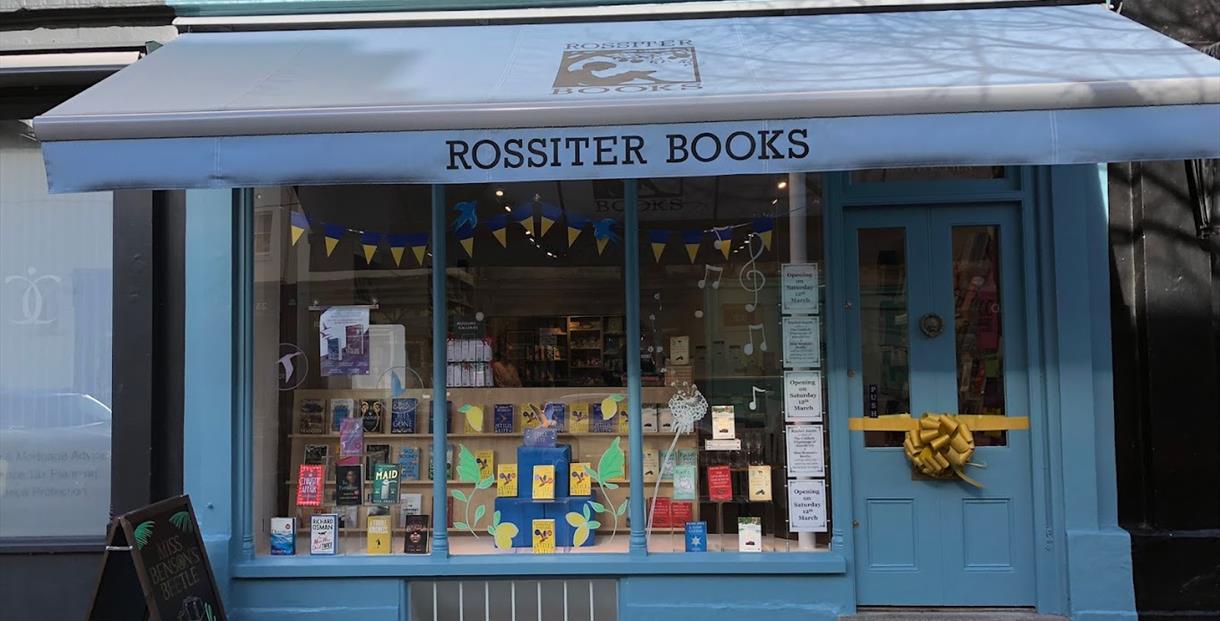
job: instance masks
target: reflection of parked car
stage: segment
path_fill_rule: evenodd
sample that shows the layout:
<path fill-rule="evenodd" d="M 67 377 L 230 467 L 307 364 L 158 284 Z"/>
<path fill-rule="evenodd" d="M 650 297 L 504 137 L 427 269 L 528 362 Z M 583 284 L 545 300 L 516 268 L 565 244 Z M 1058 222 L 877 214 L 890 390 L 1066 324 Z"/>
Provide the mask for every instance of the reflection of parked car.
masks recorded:
<path fill-rule="evenodd" d="M 108 518 L 110 491 L 111 434 L 111 409 L 92 395 L 64 392 L 0 391 L 0 537 L 103 535 Z"/>

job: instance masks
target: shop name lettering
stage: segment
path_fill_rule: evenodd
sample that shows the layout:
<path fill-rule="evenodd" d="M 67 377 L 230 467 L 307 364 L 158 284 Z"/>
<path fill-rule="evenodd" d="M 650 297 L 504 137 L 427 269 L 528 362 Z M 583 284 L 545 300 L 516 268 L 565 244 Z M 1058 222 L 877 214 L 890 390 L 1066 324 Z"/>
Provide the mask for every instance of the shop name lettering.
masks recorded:
<path fill-rule="evenodd" d="M 445 140 L 448 151 L 447 170 L 478 170 L 562 167 L 644 165 L 650 163 L 649 157 L 655 157 L 644 136 L 635 135 L 606 135 L 598 136 L 464 140 Z M 810 154 L 807 129 L 765 130 L 735 131 L 725 135 L 708 132 L 693 134 L 673 133 L 665 135 L 663 156 L 665 164 L 681 164 L 693 160 L 703 164 L 720 161 L 775 160 L 803 159 Z"/>
<path fill-rule="evenodd" d="M 148 572 L 152 582 L 159 591 L 162 599 L 167 600 L 173 598 L 198 584 L 202 578 L 202 560 L 197 549 L 184 546 L 178 534 L 155 545 L 157 552 L 164 560 L 149 567 Z"/>

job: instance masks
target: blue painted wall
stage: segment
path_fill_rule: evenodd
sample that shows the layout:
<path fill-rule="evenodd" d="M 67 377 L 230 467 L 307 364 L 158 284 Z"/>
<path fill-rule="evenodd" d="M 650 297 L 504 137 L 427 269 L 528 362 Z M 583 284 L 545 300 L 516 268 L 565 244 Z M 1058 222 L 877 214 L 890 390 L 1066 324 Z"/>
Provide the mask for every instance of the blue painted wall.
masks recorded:
<path fill-rule="evenodd" d="M 620 577 L 619 603 L 621 619 L 831 619 L 854 609 L 850 488 L 845 467 L 845 430 L 831 429 L 833 537 L 831 552 L 812 554 L 726 555 L 651 557 L 575 555 L 538 559 L 526 556 L 478 558 L 250 558 L 242 542 L 248 540 L 249 482 L 234 480 L 242 465 L 248 409 L 240 403 L 249 376 L 234 345 L 243 325 L 233 311 L 243 289 L 233 279 L 243 261 L 232 253 L 243 222 L 235 217 L 234 194 L 228 191 L 188 192 L 185 487 L 197 507 L 208 550 L 234 619 L 406 619 L 410 577 L 560 575 Z M 941 184 L 870 194 L 853 193 L 838 174 L 828 176 L 827 238 L 833 258 L 841 203 L 848 200 L 873 204 L 1016 200 L 1023 205 L 1028 331 L 1035 351 L 1031 358 L 1031 408 L 1042 412 L 1034 434 L 1035 492 L 1038 535 L 1038 609 L 1048 613 L 1069 613 L 1076 620 L 1135 618 L 1127 534 L 1117 527 L 1108 316 L 1109 287 L 1105 240 L 1105 180 L 1096 166 L 1013 169 L 1015 184 L 975 187 L 969 197 Z M 831 314 L 827 328 L 831 361 L 842 346 Z M 833 408 L 836 404 L 836 377 L 844 368 L 827 369 Z"/>

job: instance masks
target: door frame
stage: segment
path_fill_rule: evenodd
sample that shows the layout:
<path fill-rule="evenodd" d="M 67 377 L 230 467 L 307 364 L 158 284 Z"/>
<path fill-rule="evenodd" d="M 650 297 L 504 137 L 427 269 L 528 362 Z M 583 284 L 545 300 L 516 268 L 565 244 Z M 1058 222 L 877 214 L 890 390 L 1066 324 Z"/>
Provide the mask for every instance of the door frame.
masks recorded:
<path fill-rule="evenodd" d="M 1024 322 L 1030 428 L 1030 458 L 1032 493 L 1035 599 L 1037 610 L 1048 614 L 1068 611 L 1066 575 L 1067 563 L 1062 506 L 1063 490 L 1058 468 L 1062 467 L 1058 439 L 1052 437 L 1049 430 L 1059 428 L 1059 411 L 1052 405 L 1050 392 L 1058 390 L 1054 374 L 1047 372 L 1047 352 L 1055 351 L 1055 333 L 1046 331 L 1045 324 L 1052 321 L 1054 300 L 1044 300 L 1042 283 L 1053 279 L 1054 265 L 1040 254 L 1050 239 L 1050 170 L 1044 167 L 1008 167 L 1005 178 L 994 183 L 938 181 L 894 184 L 853 184 L 848 173 L 826 174 L 823 199 L 825 224 L 827 352 L 826 375 L 828 398 L 832 500 L 832 549 L 841 552 L 854 567 L 856 538 L 851 471 L 851 437 L 846 425 L 852 393 L 847 375 L 851 357 L 844 304 L 848 300 L 846 263 L 848 239 L 844 212 L 846 207 L 887 207 L 1010 203 L 1018 208 L 1023 307 L 1010 320 Z M 856 602 L 856 576 L 849 581 Z"/>

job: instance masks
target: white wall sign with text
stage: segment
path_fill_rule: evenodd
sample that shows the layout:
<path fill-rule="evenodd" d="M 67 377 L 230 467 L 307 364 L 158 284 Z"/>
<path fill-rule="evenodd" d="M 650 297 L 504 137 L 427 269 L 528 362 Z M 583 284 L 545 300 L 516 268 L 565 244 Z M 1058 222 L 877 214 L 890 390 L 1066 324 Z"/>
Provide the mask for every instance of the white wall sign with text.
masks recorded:
<path fill-rule="evenodd" d="M 802 481 L 788 481 L 788 498 L 789 528 L 791 532 L 827 532 L 827 514 L 825 480 L 804 480 Z"/>
<path fill-rule="evenodd" d="M 781 304 L 782 312 L 786 314 L 819 314 L 819 288 L 818 265 L 814 263 L 789 263 L 781 265 Z"/>
<path fill-rule="evenodd" d="M 806 317 L 784 317 L 782 321 L 783 341 L 783 365 L 788 368 L 817 368 L 821 366 L 820 351 L 820 319 L 814 315 Z"/>
<path fill-rule="evenodd" d="M 784 371 L 784 408 L 785 422 L 822 422 L 823 417 L 822 380 L 820 371 Z"/>
<path fill-rule="evenodd" d="M 790 425 L 786 427 L 787 467 L 787 477 L 825 477 L 825 456 L 822 425 Z"/>

